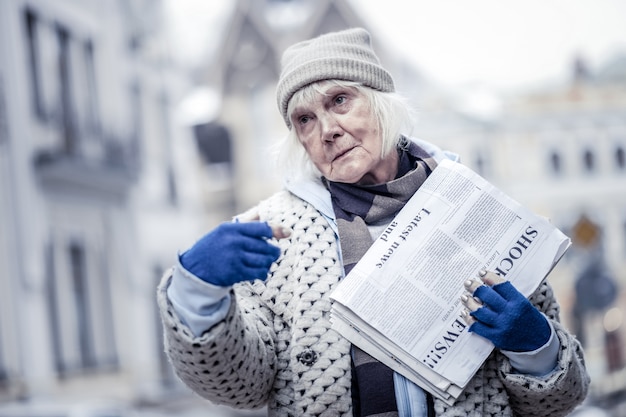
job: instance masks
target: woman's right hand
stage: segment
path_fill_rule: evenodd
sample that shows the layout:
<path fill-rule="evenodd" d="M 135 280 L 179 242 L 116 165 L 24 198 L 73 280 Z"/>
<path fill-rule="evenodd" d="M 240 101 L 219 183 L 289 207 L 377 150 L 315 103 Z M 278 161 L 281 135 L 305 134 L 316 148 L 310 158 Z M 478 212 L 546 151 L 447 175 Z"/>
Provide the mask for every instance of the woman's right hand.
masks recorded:
<path fill-rule="evenodd" d="M 270 266 L 280 255 L 280 249 L 267 241 L 272 237 L 281 238 L 289 236 L 289 232 L 282 228 L 272 228 L 265 222 L 243 222 L 223 223 L 204 236 L 187 251 L 181 255 L 180 262 L 185 269 L 206 282 L 220 286 L 230 286 L 238 282 L 257 279 L 266 279 Z"/>

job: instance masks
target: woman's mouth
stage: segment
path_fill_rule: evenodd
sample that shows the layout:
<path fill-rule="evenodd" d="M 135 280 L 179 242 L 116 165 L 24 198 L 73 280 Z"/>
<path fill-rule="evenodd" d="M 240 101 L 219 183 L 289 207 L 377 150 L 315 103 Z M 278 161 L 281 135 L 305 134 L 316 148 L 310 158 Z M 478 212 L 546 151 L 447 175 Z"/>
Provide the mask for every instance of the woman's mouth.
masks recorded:
<path fill-rule="evenodd" d="M 354 148 L 350 147 L 352 148 L 348 148 L 338 153 L 333 160 L 337 160 L 341 158 L 345 155 L 352 151 Z"/>

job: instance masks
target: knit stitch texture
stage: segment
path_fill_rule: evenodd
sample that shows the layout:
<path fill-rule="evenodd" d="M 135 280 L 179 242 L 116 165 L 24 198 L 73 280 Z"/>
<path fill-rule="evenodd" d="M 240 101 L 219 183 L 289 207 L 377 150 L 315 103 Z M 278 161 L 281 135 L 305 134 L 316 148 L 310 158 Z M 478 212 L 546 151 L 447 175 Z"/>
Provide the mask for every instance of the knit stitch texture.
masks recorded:
<path fill-rule="evenodd" d="M 283 252 L 265 282 L 242 283 L 234 286 L 233 301 L 226 318 L 199 337 L 194 337 L 191 332 L 179 319 L 167 298 L 166 289 L 171 278 L 171 271 L 165 274 L 158 291 L 158 298 L 165 334 L 165 349 L 178 376 L 197 394 L 217 404 L 224 404 L 236 408 L 259 408 L 267 404 L 269 416 L 352 416 L 350 343 L 330 328 L 329 316 L 330 304 L 329 294 L 341 279 L 342 271 L 335 234 L 327 222 L 315 208 L 284 190 L 257 206 L 262 220 L 293 229 L 291 237 L 277 242 Z M 505 356 L 495 350 L 452 407 L 435 399 L 435 415 L 444 417 L 515 416 L 564 416 L 583 400 L 587 392 L 589 382 L 580 345 L 559 323 L 559 308 L 550 286 L 545 281 L 531 298 L 531 302 L 551 319 L 561 345 L 556 371 L 543 378 L 516 373 Z"/>

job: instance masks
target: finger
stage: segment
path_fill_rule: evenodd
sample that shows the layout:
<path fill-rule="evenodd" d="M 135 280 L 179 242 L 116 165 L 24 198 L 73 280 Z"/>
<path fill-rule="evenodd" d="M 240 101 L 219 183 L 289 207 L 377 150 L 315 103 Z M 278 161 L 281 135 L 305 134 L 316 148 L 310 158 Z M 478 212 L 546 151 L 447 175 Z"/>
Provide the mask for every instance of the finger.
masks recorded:
<path fill-rule="evenodd" d="M 235 218 L 235 221 L 242 222 L 247 222 L 260 221 L 260 215 L 257 209 L 253 209 L 241 214 Z"/>
<path fill-rule="evenodd" d="M 492 287 L 501 297 L 509 301 L 521 300 L 526 298 L 513 286 L 512 282 L 506 281 Z"/>
<path fill-rule="evenodd" d="M 272 234 L 275 239 L 280 239 L 278 240 L 291 236 L 292 231 L 288 228 L 278 225 L 270 225 L 272 232 Z"/>
<path fill-rule="evenodd" d="M 475 321 L 470 327 L 468 330 L 490 341 L 489 337 L 493 334 L 493 329 L 485 324 L 478 321 Z"/>
<path fill-rule="evenodd" d="M 468 294 L 464 294 L 460 296 L 462 302 L 469 311 L 473 311 L 478 309 L 482 307 L 484 305 L 480 303 L 480 301 L 473 297 Z"/>
<path fill-rule="evenodd" d="M 483 269 L 479 272 L 479 276 L 483 282 L 487 285 L 492 286 L 505 282 L 506 280 L 494 272 L 492 271 L 488 271 Z"/>
<path fill-rule="evenodd" d="M 476 322 L 476 320 L 471 316 L 469 311 L 467 309 L 463 309 L 461 312 L 461 316 L 467 325 L 470 326 Z"/>
<path fill-rule="evenodd" d="M 474 298 L 478 298 L 484 305 L 488 305 L 490 309 L 498 313 L 503 312 L 507 305 L 507 301 L 491 287 L 485 285 L 481 285 L 474 293 Z"/>
<path fill-rule="evenodd" d="M 272 255 L 274 254 L 264 254 L 252 253 L 241 258 L 243 264 L 247 267 L 255 269 L 256 268 L 261 269 L 268 270 L 271 265 L 277 258 Z"/>
<path fill-rule="evenodd" d="M 241 266 L 241 275 L 245 280 L 258 279 L 264 280 L 268 277 L 269 268 L 265 267 L 256 267 Z"/>
<path fill-rule="evenodd" d="M 253 221 L 254 222 L 238 223 L 231 223 L 231 227 L 235 228 L 240 234 L 246 236 L 256 238 L 272 238 L 273 234 L 272 229 L 267 222 L 263 222 Z"/>
<path fill-rule="evenodd" d="M 239 249 L 247 255 L 256 254 L 261 255 L 270 256 L 274 258 L 274 260 L 278 258 L 280 254 L 280 248 L 274 245 L 269 243 L 265 239 L 251 238 L 246 238 L 246 239 L 239 241 L 238 244 Z"/>
<path fill-rule="evenodd" d="M 260 237 L 282 239 L 291 236 L 291 230 L 285 227 L 278 225 L 270 225 L 266 222 L 262 222 L 251 220 L 242 224 L 239 217 L 234 224 L 240 226 L 239 229 L 245 235 L 253 237 Z"/>
<path fill-rule="evenodd" d="M 483 282 L 479 280 L 475 279 L 472 278 L 464 282 L 464 286 L 466 290 L 469 294 L 474 294 L 475 290 L 482 285 L 483 285 Z"/>
<path fill-rule="evenodd" d="M 477 310 L 470 312 L 470 315 L 477 321 L 492 327 L 496 326 L 498 318 L 498 314 L 492 311 L 486 306 Z"/>

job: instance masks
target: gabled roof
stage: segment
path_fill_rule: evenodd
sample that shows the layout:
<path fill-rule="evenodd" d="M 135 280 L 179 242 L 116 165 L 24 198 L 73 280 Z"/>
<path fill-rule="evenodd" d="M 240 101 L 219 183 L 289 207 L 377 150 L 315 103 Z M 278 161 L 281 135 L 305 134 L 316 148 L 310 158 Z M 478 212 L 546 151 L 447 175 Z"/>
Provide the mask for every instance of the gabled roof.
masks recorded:
<path fill-rule="evenodd" d="M 210 65 L 209 81 L 213 84 L 221 86 L 228 91 L 243 82 L 261 81 L 266 82 L 277 80 L 280 69 L 280 58 L 284 49 L 295 42 L 306 39 L 331 31 L 358 26 L 367 28 L 367 24 L 360 18 L 347 0 L 238 0 L 225 30 L 223 47 L 216 57 L 216 61 Z M 290 25 L 288 21 L 290 13 L 293 19 L 298 21 Z"/>

